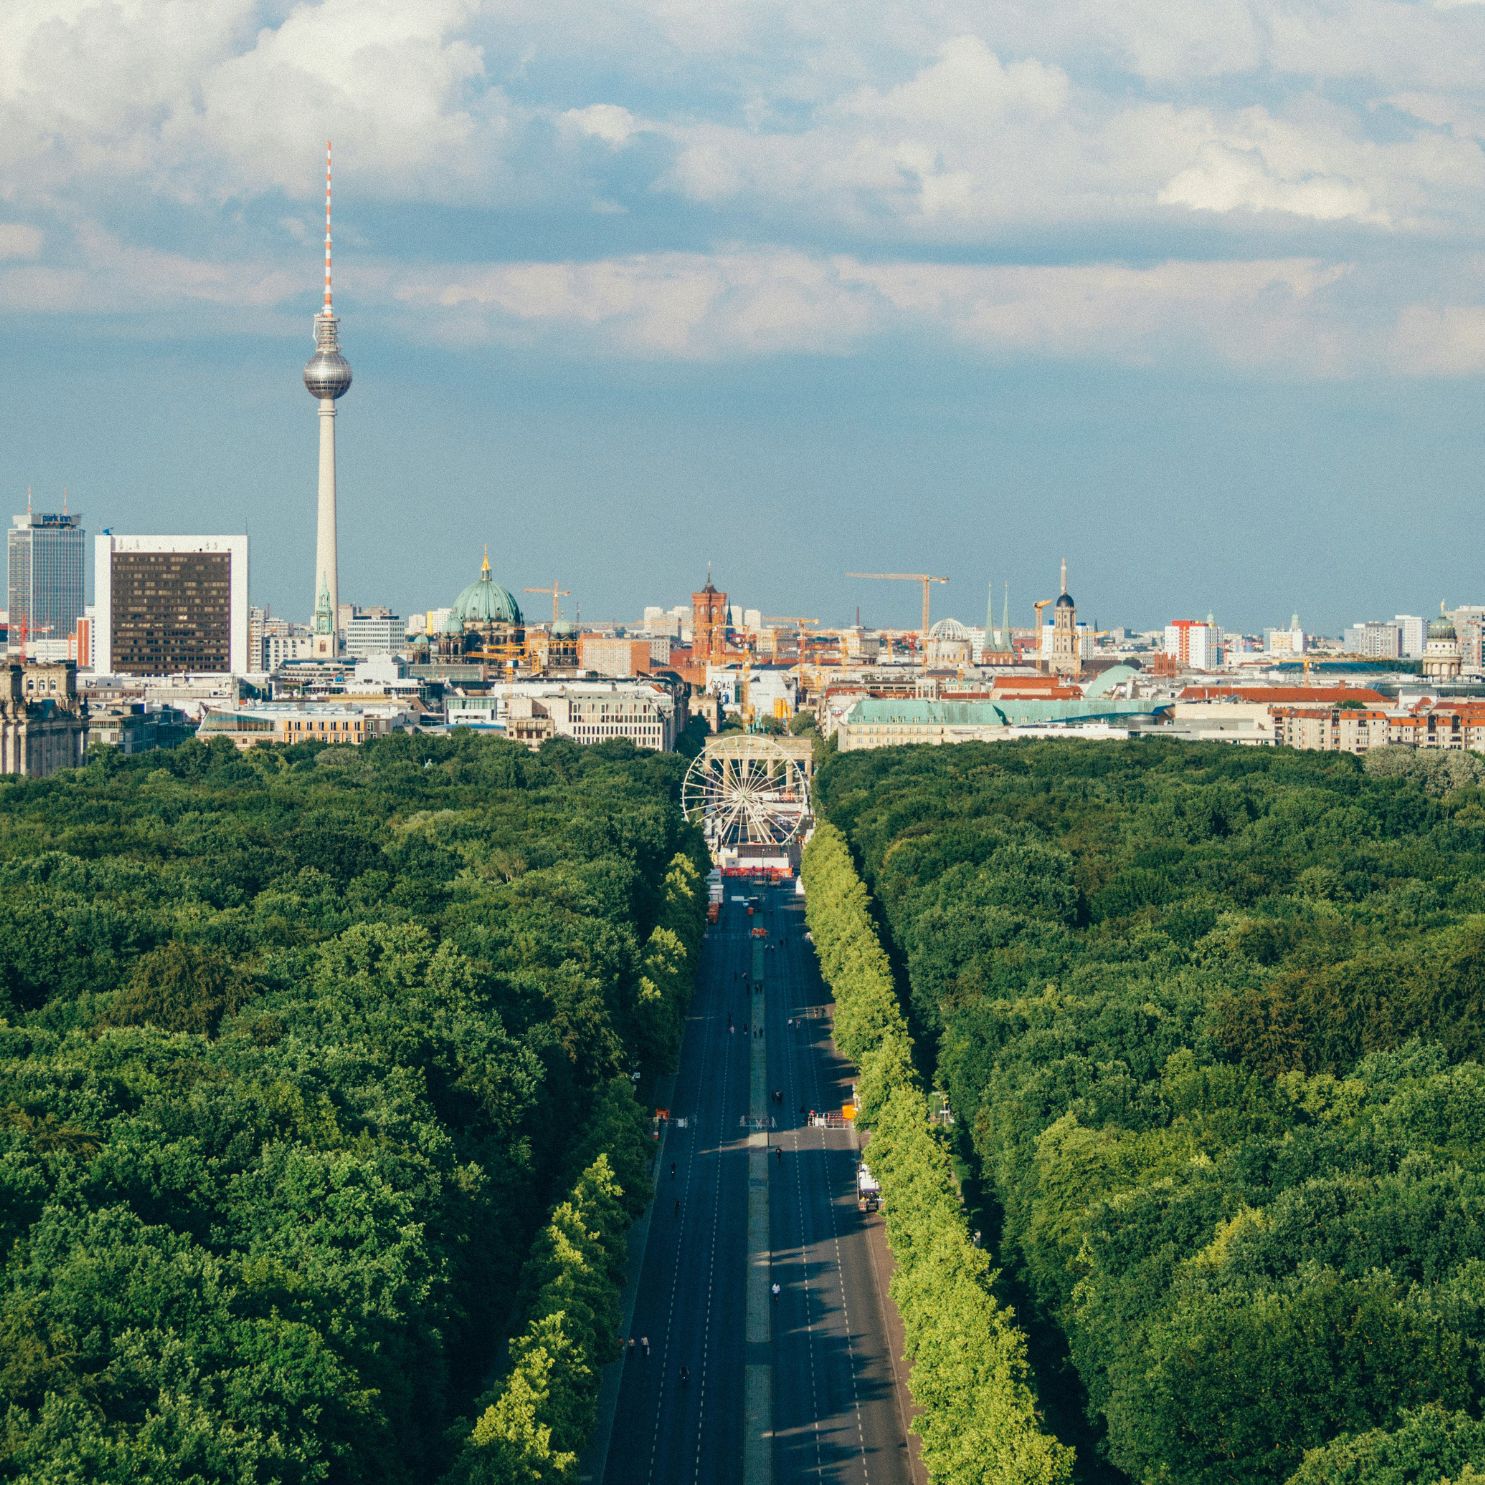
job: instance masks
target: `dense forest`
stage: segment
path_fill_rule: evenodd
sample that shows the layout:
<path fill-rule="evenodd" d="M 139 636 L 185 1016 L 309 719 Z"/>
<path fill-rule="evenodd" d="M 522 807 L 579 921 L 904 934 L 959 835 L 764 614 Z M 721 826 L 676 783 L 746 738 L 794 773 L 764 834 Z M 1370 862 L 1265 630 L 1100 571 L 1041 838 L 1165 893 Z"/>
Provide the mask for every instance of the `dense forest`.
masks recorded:
<path fill-rule="evenodd" d="M 614 1235 L 644 1193 L 648 1141 L 630 1075 L 664 1065 L 676 1045 L 701 910 L 698 844 L 674 807 L 680 761 L 618 745 L 547 744 L 537 756 L 497 739 L 392 737 L 361 748 L 199 746 L 127 760 L 108 752 L 82 770 L 0 786 L 0 1476 L 31 1482 L 392 1482 L 565 1478 L 590 1416 L 595 1372 L 613 1345 Z"/>
<path fill-rule="evenodd" d="M 961 1147 L 999 1206 L 998 1255 L 1033 1301 L 1022 1320 L 1058 1328 L 1108 1460 L 1140 1485 L 1420 1485 L 1480 1478 L 1485 1459 L 1485 797 L 1479 758 L 1376 755 L 1367 758 L 1187 745 L 1056 742 L 884 750 L 831 757 L 819 778 L 826 813 L 845 833 L 882 916 L 917 1036 L 915 1057 L 951 1100 Z"/>

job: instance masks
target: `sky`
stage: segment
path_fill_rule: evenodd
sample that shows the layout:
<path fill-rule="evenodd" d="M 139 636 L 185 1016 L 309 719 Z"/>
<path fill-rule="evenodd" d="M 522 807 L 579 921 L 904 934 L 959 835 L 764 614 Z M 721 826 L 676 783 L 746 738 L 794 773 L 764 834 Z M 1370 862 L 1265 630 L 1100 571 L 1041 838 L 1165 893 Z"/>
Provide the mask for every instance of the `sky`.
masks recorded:
<path fill-rule="evenodd" d="M 549 602 L 520 589 L 559 581 L 584 619 L 624 619 L 681 601 L 706 577 L 764 613 L 915 625 L 918 587 L 847 578 L 852 569 L 941 573 L 934 611 L 977 623 L 1008 581 L 1014 623 L 1055 590 L 1061 556 L 1082 618 L 1141 628 L 1210 612 L 1231 629 L 1301 621 L 1325 633 L 1358 619 L 1485 600 L 1479 553 L 1485 286 L 1485 2 L 1415 0 L 603 0 L 8 0 L 0 10 L 0 481 L 14 509 L 59 507 L 63 488 L 91 531 L 250 533 L 253 600 L 296 619 L 311 612 L 317 417 L 300 381 L 320 292 L 324 140 L 335 140 L 335 304 L 355 381 L 338 415 L 341 597 L 409 612 L 450 602 L 489 550 L 497 577 L 540 616 Z"/>

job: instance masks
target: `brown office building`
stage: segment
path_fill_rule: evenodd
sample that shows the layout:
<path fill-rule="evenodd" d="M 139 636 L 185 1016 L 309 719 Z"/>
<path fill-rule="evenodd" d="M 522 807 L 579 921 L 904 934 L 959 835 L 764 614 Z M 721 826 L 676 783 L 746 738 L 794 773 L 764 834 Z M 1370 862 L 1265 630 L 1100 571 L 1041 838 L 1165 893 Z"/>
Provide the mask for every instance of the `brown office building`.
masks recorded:
<path fill-rule="evenodd" d="M 95 573 L 97 628 L 94 664 L 99 673 L 158 676 L 187 673 L 241 673 L 247 670 L 246 537 L 117 537 L 109 533 L 98 538 Z"/>

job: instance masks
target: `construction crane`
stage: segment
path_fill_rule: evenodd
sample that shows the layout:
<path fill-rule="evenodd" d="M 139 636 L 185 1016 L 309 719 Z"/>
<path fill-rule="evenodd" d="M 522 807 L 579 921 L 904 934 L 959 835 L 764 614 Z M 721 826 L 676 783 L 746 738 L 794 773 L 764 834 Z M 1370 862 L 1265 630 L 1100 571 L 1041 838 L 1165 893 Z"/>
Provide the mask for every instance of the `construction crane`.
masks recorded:
<path fill-rule="evenodd" d="M 561 589 L 558 580 L 554 580 L 549 587 L 525 587 L 522 591 L 526 593 L 550 595 L 553 604 L 552 617 L 552 624 L 554 628 L 559 621 L 560 615 L 559 601 L 561 596 L 571 596 L 570 590 Z"/>
<path fill-rule="evenodd" d="M 23 612 L 19 627 L 18 657 L 23 664 L 27 661 L 26 646 L 28 637 L 33 637 L 42 634 L 51 634 L 53 630 L 53 625 L 30 625 L 29 620 L 29 615 Z"/>
<path fill-rule="evenodd" d="M 931 604 L 931 584 L 945 584 L 949 581 L 948 577 L 915 573 L 849 572 L 845 575 L 853 578 L 919 582 L 922 586 L 922 600 L 920 642 L 920 663 L 926 667 L 927 662 Z"/>
<path fill-rule="evenodd" d="M 1036 664 L 1040 667 L 1042 662 L 1043 648 L 1043 626 L 1042 613 L 1045 608 L 1052 605 L 1054 600 L 1049 599 L 1034 601 L 1035 619 L 1035 646 Z"/>
<path fill-rule="evenodd" d="M 818 618 L 802 616 L 763 616 L 761 623 L 766 626 L 787 625 L 797 629 L 799 654 L 803 660 L 806 644 L 806 627 L 819 624 Z M 770 658 L 776 656 L 777 644 L 775 631 L 770 627 Z"/>

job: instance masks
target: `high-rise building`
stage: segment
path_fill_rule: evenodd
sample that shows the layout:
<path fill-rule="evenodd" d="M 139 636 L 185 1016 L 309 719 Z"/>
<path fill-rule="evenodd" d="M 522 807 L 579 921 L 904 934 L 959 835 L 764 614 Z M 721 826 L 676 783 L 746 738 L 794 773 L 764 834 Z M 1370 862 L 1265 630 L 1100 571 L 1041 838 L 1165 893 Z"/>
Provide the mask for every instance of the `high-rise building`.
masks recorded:
<path fill-rule="evenodd" d="M 1175 620 L 1164 627 L 1164 653 L 1176 660 L 1180 666 L 1198 670 L 1216 669 L 1220 663 L 1221 655 L 1220 647 L 1221 631 L 1212 618 L 1205 621 L 1193 620 Z"/>
<path fill-rule="evenodd" d="M 1364 621 L 1349 626 L 1343 633 L 1343 647 L 1349 653 L 1373 659 L 1396 659 L 1401 657 L 1403 639 L 1402 628 L 1394 621 Z"/>
<path fill-rule="evenodd" d="M 1423 653 L 1426 623 L 1422 616 L 1408 615 L 1395 615 L 1393 622 L 1399 627 L 1401 634 L 1401 653 L 1404 658 L 1418 658 Z"/>
<path fill-rule="evenodd" d="M 365 657 L 395 654 L 407 648 L 406 624 L 400 617 L 383 606 L 367 610 L 356 610 L 345 626 L 345 649 L 349 655 Z"/>
<path fill-rule="evenodd" d="M 95 538 L 94 669 L 100 674 L 161 676 L 185 673 L 245 673 L 255 668 L 249 655 L 248 582 L 248 538 L 244 536 L 124 536 L 106 533 Z"/>
<path fill-rule="evenodd" d="M 331 145 L 327 140 L 326 153 L 324 298 L 322 310 L 314 317 L 315 353 L 303 370 L 304 387 L 318 402 L 319 432 L 316 563 L 313 590 L 315 654 L 332 657 L 338 649 L 335 617 L 339 611 L 337 539 L 337 503 L 335 430 L 336 402 L 351 386 L 352 372 L 338 345 L 338 321 L 332 309 L 331 243 Z"/>
<path fill-rule="evenodd" d="M 66 658 L 77 621 L 84 613 L 84 531 L 77 513 L 33 512 L 28 498 L 28 511 L 14 516 L 8 539 L 8 605 L 10 649 L 39 657 Z"/>

